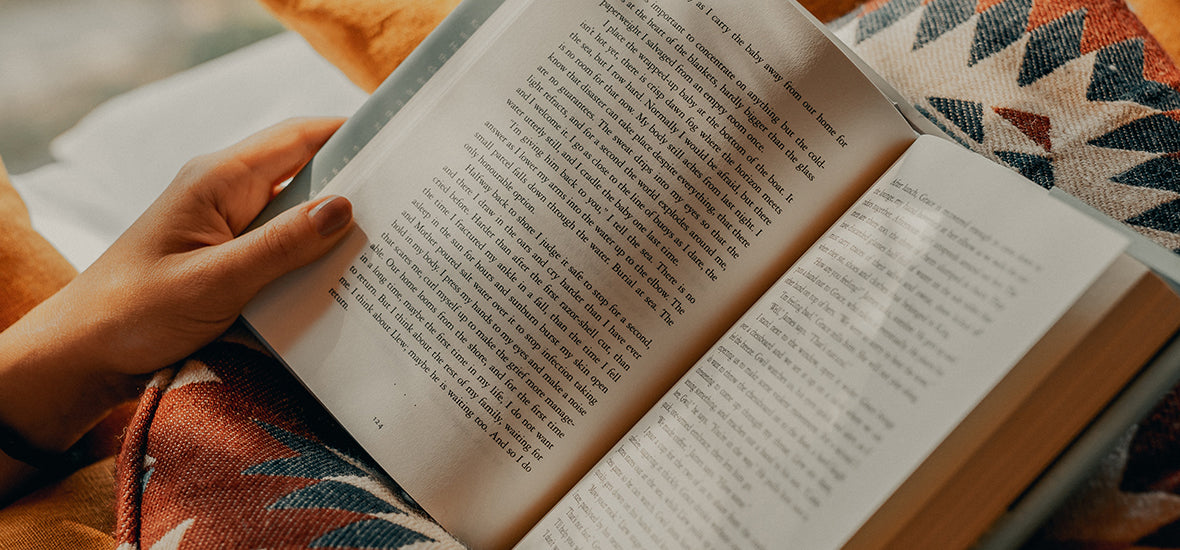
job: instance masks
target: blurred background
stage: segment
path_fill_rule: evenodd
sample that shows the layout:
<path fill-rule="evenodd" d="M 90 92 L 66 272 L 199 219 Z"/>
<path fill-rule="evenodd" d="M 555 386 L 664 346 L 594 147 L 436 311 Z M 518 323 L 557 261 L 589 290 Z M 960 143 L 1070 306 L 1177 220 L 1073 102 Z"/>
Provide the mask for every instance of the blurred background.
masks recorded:
<path fill-rule="evenodd" d="M 206 61 L 282 31 L 281 25 L 253 0 L 0 0 L 0 155 L 13 175 L 28 171 L 49 162 L 48 143 L 106 99 Z"/>

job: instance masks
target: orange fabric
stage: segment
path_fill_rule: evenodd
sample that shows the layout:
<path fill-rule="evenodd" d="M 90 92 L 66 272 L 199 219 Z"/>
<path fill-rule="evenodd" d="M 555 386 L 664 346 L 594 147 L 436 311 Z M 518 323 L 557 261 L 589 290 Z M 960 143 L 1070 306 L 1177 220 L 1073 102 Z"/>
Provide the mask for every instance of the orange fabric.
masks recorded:
<path fill-rule="evenodd" d="M 285 25 L 301 34 L 319 53 L 339 68 L 355 83 L 366 91 L 373 91 L 384 79 L 460 1 L 454 0 L 259 0 Z"/>
<path fill-rule="evenodd" d="M 22 549 L 26 548 L 83 550 L 88 549 L 111 549 L 115 547 L 114 526 L 114 456 L 81 470 L 58 483 L 51 485 L 31 494 L 0 511 L 0 548 Z"/>
<path fill-rule="evenodd" d="M 25 205 L 11 185 L 2 161 L 0 159 L 0 296 L 0 330 L 6 328 L 32 308 L 66 284 L 76 274 L 76 270 L 43 238 L 32 229 Z"/>
<path fill-rule="evenodd" d="M 1174 60 L 1180 60 L 1180 23 L 1180 0 L 1127 0 L 1129 6 L 1163 47 L 1170 57 Z"/>
<path fill-rule="evenodd" d="M 821 21 L 828 22 L 848 13 L 866 1 L 864 0 L 799 0 L 802 5 Z"/>
<path fill-rule="evenodd" d="M 362 89 L 372 92 L 432 29 L 458 4 L 460 0 L 259 0 L 286 26 L 302 35 L 315 49 Z M 839 17 L 861 4 L 864 0 L 802 0 L 802 4 L 820 19 L 826 21 Z"/>

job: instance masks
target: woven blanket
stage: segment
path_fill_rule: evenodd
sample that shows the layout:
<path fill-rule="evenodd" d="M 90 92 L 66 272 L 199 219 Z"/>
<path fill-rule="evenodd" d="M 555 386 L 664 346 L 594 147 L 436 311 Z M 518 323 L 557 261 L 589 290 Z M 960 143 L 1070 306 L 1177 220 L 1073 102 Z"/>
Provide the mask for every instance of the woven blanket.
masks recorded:
<path fill-rule="evenodd" d="M 907 96 L 919 110 L 965 146 L 1014 169 L 1044 187 L 1060 187 L 1171 249 L 1180 248 L 1180 160 L 1173 157 L 1180 149 L 1180 122 L 1175 111 L 1180 109 L 1180 74 L 1160 46 L 1122 3 L 1108 0 L 1056 1 L 996 0 L 896 0 L 869 8 L 838 31 L 872 65 Z"/>
<path fill-rule="evenodd" d="M 430 519 L 360 450 L 272 356 L 240 326 L 191 357 L 179 368 L 167 369 L 154 376 L 129 427 L 117 465 L 117 538 L 120 550 L 168 548 L 395 548 L 412 545 L 446 548 L 462 547 Z"/>
<path fill-rule="evenodd" d="M 1160 45 L 1122 3 L 1104 0 L 1037 1 L 951 0 L 896 0 L 868 5 L 836 31 L 923 113 L 961 144 L 1019 172 L 1041 186 L 1061 188 L 1170 249 L 1180 250 L 1180 72 Z M 1046 526 L 1031 545 L 1040 548 L 1176 548 L 1180 546 L 1180 395 L 1173 391 L 1148 419 L 1132 430 L 1086 486 Z"/>
<path fill-rule="evenodd" d="M 1157 42 L 1122 3 L 1109 0 L 893 0 L 875 2 L 835 25 L 851 44 L 925 114 L 963 144 L 1023 174 L 1040 185 L 1071 192 L 1172 250 L 1180 247 L 1180 74 Z M 119 456 L 117 537 L 123 548 L 285 547 L 390 548 L 458 545 L 373 466 L 280 365 L 245 335 L 237 332 L 201 351 L 178 370 L 160 374 L 145 394 Z M 1127 443 L 1092 481 L 1093 490 L 1069 505 L 1036 540 L 1040 547 L 1085 548 L 1180 547 L 1180 528 L 1171 525 L 1180 515 L 1180 443 L 1175 432 L 1180 400 L 1171 399 L 1127 438 Z M 419 35 L 434 19 L 409 17 L 421 11 L 398 11 L 415 2 L 394 0 L 378 31 L 361 34 L 375 41 L 389 34 Z M 268 0 L 268 4 L 295 26 L 346 12 L 319 2 Z M 315 38 L 332 35 L 319 28 L 305 33 L 323 51 L 355 61 L 374 46 L 340 50 L 340 44 Z M 346 15 L 355 16 L 356 4 L 382 3 L 377 0 L 356 0 Z M 379 80 L 381 69 L 370 69 L 366 82 Z"/>

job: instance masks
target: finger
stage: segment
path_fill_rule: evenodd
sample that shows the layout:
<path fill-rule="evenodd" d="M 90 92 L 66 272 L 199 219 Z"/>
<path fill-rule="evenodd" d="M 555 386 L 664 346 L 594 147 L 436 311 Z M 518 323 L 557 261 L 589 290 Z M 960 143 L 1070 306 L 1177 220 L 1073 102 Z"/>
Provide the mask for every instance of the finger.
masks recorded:
<path fill-rule="evenodd" d="M 236 234 L 244 229 L 271 199 L 276 185 L 293 176 L 306 164 L 340 126 L 344 119 L 334 118 L 305 118 L 288 120 L 259 132 L 232 146 L 212 154 L 207 159 L 214 167 L 214 184 L 220 200 L 218 205 L 232 231 Z"/>
<path fill-rule="evenodd" d="M 347 234 L 352 220 L 351 202 L 342 197 L 330 196 L 290 209 L 264 225 L 218 247 L 217 253 L 225 255 L 221 261 L 228 284 L 251 295 L 278 277 L 305 265 L 324 255 Z"/>

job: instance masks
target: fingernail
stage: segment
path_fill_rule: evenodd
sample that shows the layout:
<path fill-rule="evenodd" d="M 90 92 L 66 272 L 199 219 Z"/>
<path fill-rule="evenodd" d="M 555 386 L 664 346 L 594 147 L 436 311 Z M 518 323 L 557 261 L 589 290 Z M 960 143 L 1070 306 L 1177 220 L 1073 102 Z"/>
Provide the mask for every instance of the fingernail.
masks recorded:
<path fill-rule="evenodd" d="M 331 236 L 347 225 L 352 220 L 351 204 L 346 198 L 335 196 L 319 203 L 308 214 L 315 229 L 323 237 Z"/>

